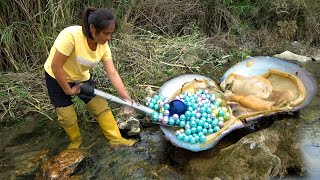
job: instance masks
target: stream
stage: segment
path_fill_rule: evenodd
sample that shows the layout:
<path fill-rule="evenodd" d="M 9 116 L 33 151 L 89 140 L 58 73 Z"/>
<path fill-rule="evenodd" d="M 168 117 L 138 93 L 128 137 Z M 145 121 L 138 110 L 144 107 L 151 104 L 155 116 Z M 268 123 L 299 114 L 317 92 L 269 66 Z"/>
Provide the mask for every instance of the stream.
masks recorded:
<path fill-rule="evenodd" d="M 312 102 L 298 113 L 291 115 L 281 115 L 260 119 L 254 127 L 237 130 L 224 137 L 216 146 L 209 150 L 196 153 L 175 147 L 164 139 L 162 131 L 157 125 L 142 126 L 138 144 L 133 147 L 110 148 L 97 123 L 79 123 L 83 140 L 82 149 L 88 153 L 85 163 L 72 174 L 71 179 L 215 179 L 264 179 L 268 177 L 274 179 L 320 179 L 320 173 L 320 94 L 318 90 Z M 3 127 L 0 132 L 0 179 L 45 179 L 40 173 L 42 166 L 46 161 L 65 149 L 68 144 L 68 140 L 62 128 L 55 122 L 49 120 L 45 117 L 39 115 L 26 118 L 23 122 L 15 124 L 11 127 Z M 320 62 L 314 61 L 299 64 L 304 67 L 316 77 L 318 88 L 320 83 Z"/>

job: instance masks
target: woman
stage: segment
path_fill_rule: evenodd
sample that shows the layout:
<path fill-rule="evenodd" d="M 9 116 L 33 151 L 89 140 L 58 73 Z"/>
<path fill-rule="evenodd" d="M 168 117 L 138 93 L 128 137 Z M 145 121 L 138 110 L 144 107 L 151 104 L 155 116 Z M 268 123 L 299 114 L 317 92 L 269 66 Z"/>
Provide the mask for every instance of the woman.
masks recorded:
<path fill-rule="evenodd" d="M 106 100 L 97 96 L 91 97 L 86 96 L 80 93 L 80 85 L 75 85 L 75 82 L 82 82 L 95 86 L 95 82 L 91 79 L 89 70 L 96 66 L 102 60 L 105 71 L 111 83 L 121 97 L 127 100 L 131 100 L 113 63 L 111 53 L 108 43 L 115 29 L 116 23 L 116 19 L 110 10 L 103 8 L 96 9 L 89 7 L 83 11 L 82 20 L 82 26 L 70 26 L 61 31 L 54 43 L 50 51 L 50 55 L 44 65 L 46 83 L 51 103 L 55 106 L 59 124 L 63 127 L 69 137 L 70 143 L 68 148 L 79 148 L 82 141 L 77 121 L 77 117 L 71 96 L 76 95 L 85 102 L 87 107 L 95 116 L 105 136 L 109 141 L 110 145 L 115 146 L 119 145 L 132 146 L 137 142 L 133 140 L 128 140 L 122 137 Z M 128 113 L 133 110 L 126 106 L 123 112 Z"/>

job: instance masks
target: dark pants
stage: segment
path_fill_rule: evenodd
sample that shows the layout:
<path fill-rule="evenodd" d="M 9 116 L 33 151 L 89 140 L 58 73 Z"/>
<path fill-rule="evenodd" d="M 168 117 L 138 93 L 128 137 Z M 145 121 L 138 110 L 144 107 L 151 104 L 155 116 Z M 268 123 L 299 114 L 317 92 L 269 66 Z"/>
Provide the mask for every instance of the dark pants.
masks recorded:
<path fill-rule="evenodd" d="M 66 95 L 63 90 L 55 79 L 50 76 L 46 71 L 45 73 L 45 78 L 46 84 L 48 91 L 49 97 L 51 102 L 54 106 L 56 108 L 69 106 L 73 104 L 72 99 L 73 98 L 69 95 Z M 83 101 L 87 104 L 94 96 L 88 96 L 80 93 L 80 94 L 76 95 Z M 89 84 L 91 86 L 95 87 L 97 85 L 96 84 L 91 78 L 87 81 L 81 83 Z M 69 82 L 70 87 L 72 87 L 76 84 L 75 83 L 71 83 Z"/>

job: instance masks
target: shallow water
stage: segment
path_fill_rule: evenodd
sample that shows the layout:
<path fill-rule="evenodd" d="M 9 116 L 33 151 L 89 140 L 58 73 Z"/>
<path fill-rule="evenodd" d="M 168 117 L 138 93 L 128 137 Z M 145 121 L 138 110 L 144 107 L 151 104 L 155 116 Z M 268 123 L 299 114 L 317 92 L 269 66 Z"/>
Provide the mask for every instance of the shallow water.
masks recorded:
<path fill-rule="evenodd" d="M 81 132 L 84 138 L 83 148 L 91 153 L 95 162 L 93 166 L 83 173 L 79 175 L 82 179 L 102 179 L 106 177 L 113 179 L 184 179 L 191 178 L 186 175 L 184 164 L 191 158 L 195 158 L 200 155 L 206 158 L 212 158 L 221 150 L 237 142 L 244 136 L 256 130 L 245 129 L 232 132 L 218 143 L 213 150 L 199 153 L 192 153 L 185 150 L 179 151 L 163 138 L 163 134 L 158 126 L 143 127 L 140 137 L 140 141 L 134 148 L 110 149 L 99 128 L 96 123 L 90 123 L 88 124 L 80 124 Z M 29 117 L 23 122 L 10 127 L 2 128 L 0 132 L 0 179 L 33 179 L 41 163 L 38 157 L 44 154 L 50 157 L 61 151 L 67 146 L 68 142 L 64 132 L 57 123 L 40 116 Z M 282 179 L 320 179 L 320 110 L 320 94 L 318 91 L 310 105 L 302 110 L 294 123 L 300 124 L 301 129 L 297 132 L 300 138 L 298 140 L 302 148 L 301 156 L 304 158 L 306 172 L 304 177 L 299 177 L 293 172 Z M 299 65 L 304 67 L 315 76 L 319 87 L 320 81 L 320 62 L 307 62 L 309 63 Z"/>

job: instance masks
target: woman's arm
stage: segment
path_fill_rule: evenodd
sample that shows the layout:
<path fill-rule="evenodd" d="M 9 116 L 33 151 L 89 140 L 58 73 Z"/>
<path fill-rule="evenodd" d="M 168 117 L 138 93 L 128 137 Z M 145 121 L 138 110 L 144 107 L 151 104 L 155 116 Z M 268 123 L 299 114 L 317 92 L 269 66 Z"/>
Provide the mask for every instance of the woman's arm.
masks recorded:
<path fill-rule="evenodd" d="M 51 66 L 53 72 L 58 83 L 65 93 L 65 94 L 70 95 L 80 94 L 80 85 L 76 85 L 71 88 L 69 84 L 68 83 L 65 73 L 64 69 L 63 71 L 63 66 L 67 60 L 68 58 L 69 57 L 63 54 L 58 51 L 57 50 L 53 58 Z"/>
<path fill-rule="evenodd" d="M 128 100 L 132 100 L 131 99 L 117 71 L 115 68 L 112 60 L 108 60 L 106 61 L 102 61 L 103 63 L 104 68 L 111 83 L 121 97 Z"/>

